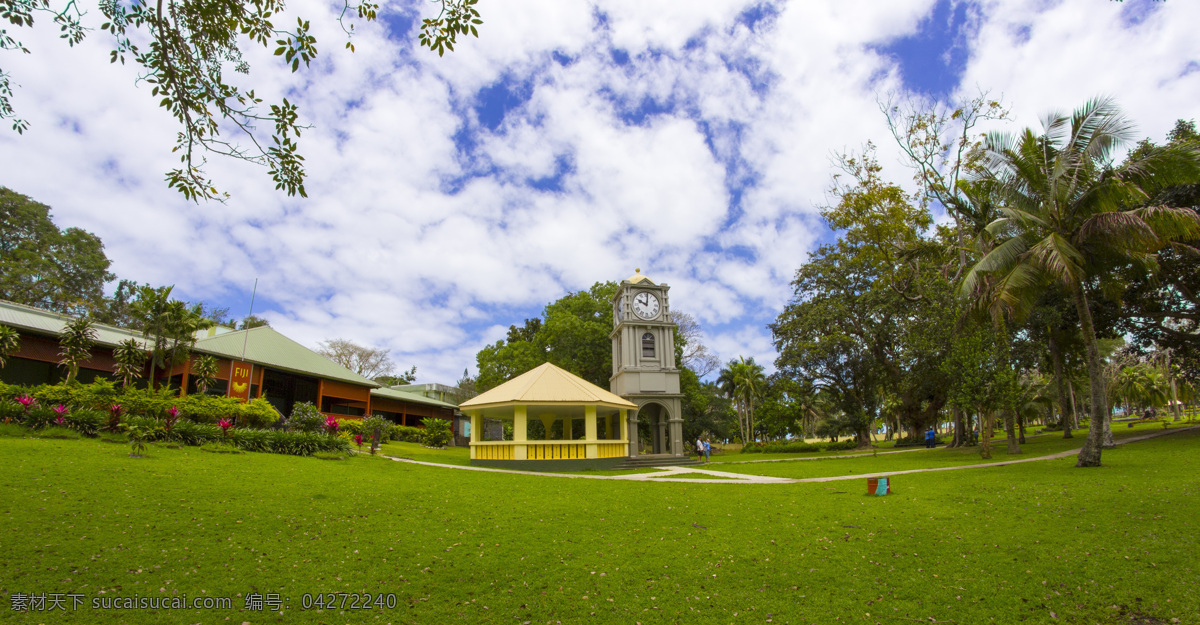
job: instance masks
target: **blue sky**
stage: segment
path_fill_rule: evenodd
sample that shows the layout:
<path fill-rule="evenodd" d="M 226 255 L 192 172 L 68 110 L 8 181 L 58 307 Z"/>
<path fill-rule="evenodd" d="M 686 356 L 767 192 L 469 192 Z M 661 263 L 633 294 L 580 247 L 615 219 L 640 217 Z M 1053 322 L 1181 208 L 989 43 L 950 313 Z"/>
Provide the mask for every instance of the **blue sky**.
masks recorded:
<path fill-rule="evenodd" d="M 482 33 L 442 58 L 416 47 L 414 25 L 435 5 L 406 1 L 385 3 L 380 24 L 359 25 L 353 55 L 342 49 L 343 36 L 326 2 L 290 2 L 288 10 L 311 20 L 322 52 L 311 69 L 291 75 L 264 49 L 249 53 L 254 85 L 269 102 L 287 96 L 312 126 L 301 142 L 310 175 L 308 200 L 279 196 L 262 169 L 214 158 L 209 173 L 234 197 L 226 204 L 192 205 L 164 187 L 175 128 L 129 68 L 107 63 L 108 42 L 98 30 L 75 49 L 63 45 L 51 23 L 22 34 L 34 53 L 2 58 L 19 87 L 13 102 L 32 125 L 24 135 L 0 131 L 0 183 L 51 205 L 60 226 L 79 226 L 100 234 L 119 277 L 175 286 L 178 295 L 246 313 L 255 278 L 260 279 L 254 311 L 308 346 L 328 338 L 345 338 L 390 350 L 399 367 L 417 366 L 421 381 L 451 382 L 474 363 L 475 352 L 553 300 L 598 281 L 621 280 L 637 269 L 672 286 L 672 306 L 697 316 L 713 349 L 725 360 L 745 354 L 769 364 L 775 357 L 767 327 L 791 296 L 789 282 L 809 251 L 832 237 L 817 215 L 828 199 L 832 155 L 873 142 L 890 178 L 910 185 L 877 103 L 888 96 L 952 106 L 985 90 L 1012 107 L 1011 128 L 1032 125 L 1049 109 L 1071 109 L 1094 95 L 1113 95 L 1146 135 L 1160 140 L 1177 118 L 1200 119 L 1200 44 L 1189 25 L 1200 23 L 1200 3 L 1084 0 L 766 2 L 727 0 L 640 2 L 633 0 L 482 0 Z"/>

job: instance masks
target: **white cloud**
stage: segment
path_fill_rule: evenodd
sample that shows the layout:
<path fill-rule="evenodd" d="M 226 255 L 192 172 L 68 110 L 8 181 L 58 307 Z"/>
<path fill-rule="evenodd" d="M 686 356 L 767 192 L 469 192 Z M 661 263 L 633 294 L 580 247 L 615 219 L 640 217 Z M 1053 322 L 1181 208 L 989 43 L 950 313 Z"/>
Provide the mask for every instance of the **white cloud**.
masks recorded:
<path fill-rule="evenodd" d="M 269 102 L 287 95 L 314 127 L 303 134 L 310 199 L 282 197 L 260 167 L 213 158 L 208 171 L 234 198 L 227 204 L 192 205 L 164 187 L 162 173 L 177 164 L 169 151 L 177 128 L 128 67 L 107 63 L 108 41 L 97 31 L 75 49 L 65 46 L 51 27 L 21 33 L 35 53 L 5 57 L 18 88 L 14 103 L 33 125 L 24 136 L 0 132 L 0 182 L 52 206 L 60 225 L 80 226 L 100 234 L 118 275 L 156 284 L 176 284 L 179 295 L 228 304 L 240 315 L 255 276 L 273 325 L 307 346 L 336 336 L 390 349 L 398 365 L 417 364 L 422 380 L 451 382 L 474 363 L 474 353 L 567 292 L 630 275 L 634 267 L 672 286 L 672 306 L 697 315 L 712 346 L 725 360 L 743 353 L 768 366 L 774 360 L 767 324 L 785 304 L 795 270 L 825 232 L 816 216 L 831 178 L 829 155 L 874 141 L 888 167 L 897 159 L 875 96 L 902 86 L 896 64 L 874 48 L 914 31 L 934 1 L 816 3 L 565 1 L 524 0 L 482 5 L 481 38 L 467 38 L 442 59 L 408 41 L 389 40 L 381 25 L 360 25 L 354 55 L 340 49 L 344 37 L 326 4 L 304 0 L 289 9 L 311 19 L 322 48 L 317 62 L 308 71 L 284 72 L 269 50 L 251 51 L 252 82 Z M 966 43 L 971 55 L 960 89 L 966 95 L 983 86 L 1013 104 L 1019 122 L 1028 125 L 1049 108 L 1072 108 L 1095 94 L 1113 94 L 1146 134 L 1160 138 L 1177 118 L 1200 118 L 1200 70 L 1200 44 L 1188 26 L 1200 22 L 1200 4 L 1181 2 L 1158 3 L 1139 24 L 1127 24 L 1130 8 L 1114 2 L 997 0 L 985 3 Z M 494 133 L 479 124 L 474 111 L 481 87 L 517 84 L 517 103 Z M 423 2 L 384 6 L 414 16 L 431 8 Z M 767 16 L 752 25 L 738 17 L 752 7 Z M 908 184 L 908 171 L 888 169 L 890 177 Z M 628 55 L 628 63 L 616 64 L 613 49 Z"/>

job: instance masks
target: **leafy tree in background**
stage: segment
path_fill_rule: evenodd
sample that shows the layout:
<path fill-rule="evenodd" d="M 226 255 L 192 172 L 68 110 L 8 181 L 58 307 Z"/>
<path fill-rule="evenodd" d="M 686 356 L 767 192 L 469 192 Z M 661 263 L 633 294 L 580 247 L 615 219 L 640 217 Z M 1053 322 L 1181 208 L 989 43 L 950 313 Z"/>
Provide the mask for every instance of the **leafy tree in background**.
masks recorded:
<path fill-rule="evenodd" d="M 550 362 L 602 388 L 607 388 L 612 371 L 610 334 L 613 328 L 611 300 L 619 285 L 610 281 L 595 284 L 588 290 L 571 293 L 547 305 L 541 319 L 527 319 L 521 327 L 511 326 L 506 339 L 484 348 L 477 354 L 478 390 L 485 391 L 546 362 Z"/>
<path fill-rule="evenodd" d="M 225 2 L 199 2 L 184 0 L 134 1 L 99 0 L 98 7 L 104 21 L 99 28 L 113 36 L 111 63 L 130 61 L 139 67 L 138 81 L 151 85 L 150 95 L 175 118 L 180 128 L 173 151 L 179 155 L 180 166 L 166 173 L 167 184 L 191 200 L 224 198 L 204 172 L 209 152 L 265 166 L 278 188 L 290 195 L 306 196 L 304 166 L 297 142 L 303 129 L 297 107 L 286 98 L 264 110 L 254 89 L 240 86 L 243 80 L 226 81 L 226 69 L 248 75 L 243 46 L 250 45 L 271 49 L 293 73 L 309 65 L 318 52 L 309 21 L 299 17 L 291 27 L 275 24 L 286 13 L 284 0 L 229 0 Z M 38 15 L 52 19 L 69 45 L 80 43 L 90 29 L 82 23 L 87 9 L 72 0 L 9 0 L 4 3 L 4 17 L 15 27 L 32 27 Z M 440 0 L 440 14 L 422 21 L 419 43 L 440 54 L 452 49 L 458 35 L 477 35 L 476 26 L 482 23 L 474 0 Z M 345 0 L 338 20 L 348 37 L 354 32 L 353 18 L 374 22 L 379 5 L 369 0 Z M 28 128 L 28 122 L 18 116 L 10 99 L 13 93 L 9 75 L 0 70 L 0 119 L 9 120 L 18 134 Z M 0 50 L 31 51 L 7 31 L 0 30 Z M 230 130 L 246 137 L 246 145 L 221 134 Z M 268 135 L 258 130 L 259 126 L 273 129 Z M 345 47 L 353 52 L 354 46 L 347 40 Z"/>
<path fill-rule="evenodd" d="M 67 374 L 63 381 L 64 384 L 69 384 L 76 379 L 81 363 L 91 358 L 91 351 L 95 344 L 97 336 L 90 319 L 86 315 L 74 319 L 66 324 L 58 340 L 60 348 L 60 360 L 58 364 L 66 369 Z"/>
<path fill-rule="evenodd" d="M 336 363 L 365 377 L 374 378 L 390 375 L 394 369 L 394 364 L 387 350 L 365 347 L 345 339 L 331 339 L 320 343 L 316 351 Z"/>
<path fill-rule="evenodd" d="M 1171 350 L 1174 361 L 1180 364 L 1183 377 L 1200 382 L 1200 342 L 1195 339 L 1200 330 L 1200 237 L 1181 240 L 1161 249 L 1157 255 L 1158 267 L 1152 271 L 1135 264 L 1130 264 L 1117 270 L 1117 279 L 1123 288 L 1109 289 L 1108 295 L 1122 305 L 1121 314 L 1115 325 L 1118 332 L 1132 337 L 1134 345 L 1142 355 L 1148 355 L 1154 348 Z M 1161 185 L 1144 205 L 1150 206 L 1163 205 L 1200 211 L 1200 183 Z M 1200 136 L 1193 121 L 1178 120 L 1167 137 L 1169 145 L 1200 147 Z M 1142 154 L 1156 149 L 1156 145 L 1146 139 L 1132 151 L 1127 160 L 1137 160 Z"/>
<path fill-rule="evenodd" d="M 384 375 L 373 378 L 373 380 L 386 386 L 394 386 L 411 384 L 415 382 L 417 377 L 416 375 L 417 367 L 414 365 L 408 370 L 402 372 L 398 375 Z"/>
<path fill-rule="evenodd" d="M 994 192 L 1004 216 L 988 225 L 985 233 L 990 249 L 966 275 L 960 292 L 973 295 L 996 315 L 1021 316 L 1048 285 L 1058 281 L 1070 293 L 1080 320 L 1080 331 L 1086 348 L 1090 391 L 1091 421 L 1088 438 L 1078 457 L 1077 466 L 1099 466 L 1108 412 L 1101 359 L 1087 291 L 1090 281 L 1107 279 L 1115 266 L 1130 262 L 1153 267 L 1156 253 L 1172 241 L 1200 235 L 1200 221 L 1194 211 L 1162 206 L 1144 206 L 1148 188 L 1194 181 L 1200 174 L 1200 156 L 1193 147 L 1176 145 L 1156 148 L 1115 168 L 1111 164 L 1115 150 L 1130 138 L 1131 125 L 1110 99 L 1095 99 L 1069 115 L 1049 114 L 1043 122 L 1042 135 L 1028 129 L 1016 136 L 991 134 L 985 143 L 979 179 Z M 989 289 L 977 290 L 985 276 L 996 279 Z"/>
<path fill-rule="evenodd" d="M 100 239 L 93 234 L 78 228 L 59 229 L 52 221 L 50 208 L 10 189 L 0 187 L 0 298 L 11 301 L 74 316 L 85 314 L 91 309 L 102 307 L 104 300 L 104 285 L 114 277 L 108 271 L 110 264 Z"/>
<path fill-rule="evenodd" d="M 717 369 L 720 365 L 720 359 L 702 341 L 703 333 L 699 323 L 694 316 L 686 312 L 674 311 L 670 315 L 677 326 L 676 335 L 676 343 L 679 348 L 677 360 L 681 367 L 691 370 L 699 378 L 703 378 Z"/>
<path fill-rule="evenodd" d="M 9 326 L 0 324 L 0 369 L 7 365 L 8 359 L 12 357 L 20 348 L 20 336 L 17 330 Z"/>

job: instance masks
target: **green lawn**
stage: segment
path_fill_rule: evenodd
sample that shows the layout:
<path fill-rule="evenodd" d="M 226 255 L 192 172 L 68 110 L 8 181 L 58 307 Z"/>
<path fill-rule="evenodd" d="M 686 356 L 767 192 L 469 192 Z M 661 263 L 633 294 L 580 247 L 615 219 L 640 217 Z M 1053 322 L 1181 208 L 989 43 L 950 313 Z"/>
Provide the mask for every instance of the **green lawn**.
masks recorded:
<path fill-rule="evenodd" d="M 430 449 L 417 443 L 397 442 L 393 441 L 380 446 L 379 454 L 425 462 L 466 466 L 470 464 L 470 453 L 468 447 L 448 447 L 444 449 Z M 365 444 L 362 448 L 365 454 L 370 447 Z"/>
<path fill-rule="evenodd" d="M 1200 587 L 1194 538 L 1200 518 L 1200 435 L 1191 431 L 1105 451 L 1103 469 L 1074 469 L 1073 458 L 978 470 L 906 475 L 890 497 L 868 497 L 840 484 L 747 485 L 585 480 L 455 470 L 360 457 L 338 462 L 252 453 L 227 455 L 151 446 L 145 459 L 129 459 L 127 447 L 90 440 L 0 438 L 0 536 L 1 621 L 17 623 L 582 623 L 929 623 L 1193 623 L 1200 621 Z M 233 597 L 234 610 L 101 610 L 89 608 L 92 599 L 141 596 Z M 302 610 L 304 592 L 395 593 L 396 608 Z M 8 608 L 15 593 L 80 593 L 86 605 L 74 611 L 18 613 Z M 246 593 L 280 593 L 284 615 L 242 609 Z M 895 463 L 936 451 L 886 456 Z M 835 462 L 883 462 L 883 457 Z M 820 461 L 758 465 L 813 465 Z"/>

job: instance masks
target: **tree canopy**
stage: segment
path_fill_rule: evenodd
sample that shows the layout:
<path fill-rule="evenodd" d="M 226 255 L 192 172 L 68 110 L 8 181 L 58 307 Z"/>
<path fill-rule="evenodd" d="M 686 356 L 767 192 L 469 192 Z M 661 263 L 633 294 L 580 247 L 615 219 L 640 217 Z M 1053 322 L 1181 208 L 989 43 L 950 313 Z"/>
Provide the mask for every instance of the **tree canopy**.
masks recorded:
<path fill-rule="evenodd" d="M 110 262 L 98 236 L 79 228 L 59 229 L 52 220 L 49 207 L 7 188 L 0 187 L 0 298 L 19 303 L 66 314 L 79 315 L 102 306 L 105 299 L 103 286 L 115 277 L 109 271 Z"/>
<path fill-rule="evenodd" d="M 268 49 L 293 73 L 306 66 L 319 54 L 309 19 L 298 17 L 293 25 L 284 0 L 231 0 L 217 1 L 161 0 L 157 2 L 99 0 L 100 30 L 112 36 L 111 62 L 134 63 L 139 69 L 138 81 L 150 85 L 149 94 L 176 119 L 180 129 L 172 152 L 179 154 L 179 166 L 166 173 L 167 185 L 192 200 L 224 198 L 205 173 L 207 155 L 214 154 L 243 160 L 266 167 L 278 190 L 306 197 L 304 159 L 297 142 L 306 126 L 301 123 L 298 107 L 286 98 L 265 107 L 253 88 L 240 87 L 241 80 L 228 80 L 227 71 L 248 76 L 251 68 L 243 56 L 252 45 Z M 62 38 L 71 46 L 81 42 L 94 25 L 84 24 L 87 8 L 74 0 L 7 0 L 0 15 L 17 28 L 32 27 L 38 18 L 45 16 L 58 25 Z M 442 55 L 453 48 L 459 35 L 478 36 L 476 26 L 482 23 L 475 0 L 436 0 L 441 9 L 436 16 L 422 20 L 418 43 Z M 344 0 L 338 21 L 347 36 L 345 47 L 353 53 L 354 20 L 375 21 L 380 4 L 368 0 Z M 9 120 L 14 131 L 22 134 L 29 126 L 13 107 L 10 75 L 0 70 L 0 120 Z M 13 32 L 0 29 L 0 50 L 30 53 Z"/>

